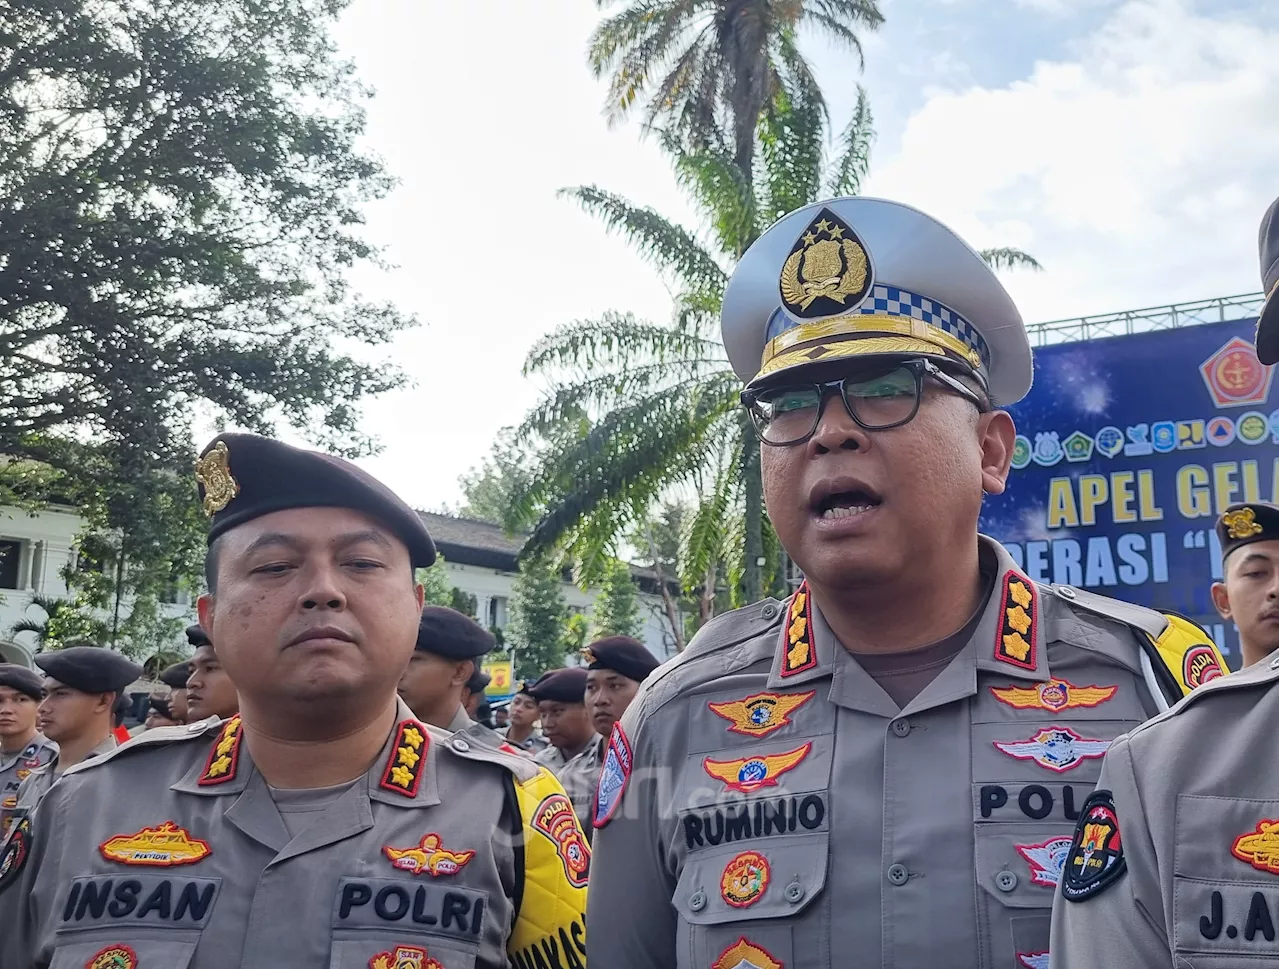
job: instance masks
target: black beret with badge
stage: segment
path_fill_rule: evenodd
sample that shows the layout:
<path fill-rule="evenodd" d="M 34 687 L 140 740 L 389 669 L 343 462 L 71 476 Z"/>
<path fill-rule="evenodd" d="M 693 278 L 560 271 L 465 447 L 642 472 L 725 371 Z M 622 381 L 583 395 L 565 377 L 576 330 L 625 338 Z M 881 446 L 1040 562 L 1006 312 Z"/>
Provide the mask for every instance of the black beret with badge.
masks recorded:
<path fill-rule="evenodd" d="M 535 700 L 568 703 L 585 703 L 585 696 L 587 672 L 585 668 L 571 667 L 550 671 L 544 674 L 528 690 Z"/>
<path fill-rule="evenodd" d="M 194 468 L 203 509 L 210 519 L 209 541 L 244 523 L 272 512 L 305 507 L 337 507 L 357 510 L 382 523 L 407 546 L 413 568 L 432 565 L 437 553 L 421 517 L 381 482 L 346 460 L 316 451 L 296 448 L 275 440 L 251 434 L 223 433 L 204 449 Z"/>
<path fill-rule="evenodd" d="M 161 682 L 173 689 L 184 689 L 191 672 L 191 664 L 185 661 L 173 664 L 161 671 L 158 678 Z"/>
<path fill-rule="evenodd" d="M 610 670 L 637 682 L 643 681 L 660 664 L 650 651 L 636 639 L 626 636 L 613 636 L 597 640 L 582 650 L 582 656 L 587 661 L 589 670 Z"/>
<path fill-rule="evenodd" d="M 143 668 L 118 652 L 96 646 L 76 646 L 39 654 L 34 657 L 34 662 L 46 675 L 71 688 L 90 694 L 122 691 L 142 675 Z"/>
<path fill-rule="evenodd" d="M 200 624 L 196 623 L 186 627 L 185 634 L 189 645 L 194 648 L 198 648 L 204 646 L 212 645 L 207 633 Z"/>
<path fill-rule="evenodd" d="M 1265 214 L 1259 229 L 1259 249 L 1260 271 L 1265 300 L 1258 322 L 1255 338 L 1256 353 L 1261 363 L 1268 365 L 1276 364 L 1280 355 L 1277 306 L 1280 287 L 1280 214 L 1280 199 L 1273 201 Z"/>
<path fill-rule="evenodd" d="M 453 660 L 477 659 L 496 647 L 496 639 L 492 634 L 473 619 L 454 609 L 440 606 L 426 606 L 422 611 L 415 648 L 420 651 L 434 654 Z"/>
<path fill-rule="evenodd" d="M 0 665 L 0 686 L 9 687 L 38 701 L 44 697 L 43 679 L 37 673 L 23 666 L 5 663 Z"/>
<path fill-rule="evenodd" d="M 1259 541 L 1276 541 L 1280 536 L 1280 517 L 1277 506 L 1267 503 L 1255 502 L 1233 504 L 1224 510 L 1216 525 L 1216 529 L 1224 561 L 1233 551 Z"/>
<path fill-rule="evenodd" d="M 844 197 L 819 202 L 787 214 L 770 228 L 744 253 L 727 285 L 722 304 L 722 336 L 732 367 L 750 389 L 776 380 L 777 375 L 836 361 L 853 362 L 870 357 L 925 357 L 971 375 L 981 383 L 996 406 L 1012 405 L 1026 395 L 1032 382 L 1032 354 L 1023 321 L 1010 296 L 980 255 L 943 224 L 915 209 L 896 202 L 864 197 Z"/>
<path fill-rule="evenodd" d="M 474 694 L 482 693 L 489 685 L 492 681 L 492 677 L 477 667 L 467 681 L 465 685 L 467 690 Z"/>
<path fill-rule="evenodd" d="M 171 707 L 169 702 L 166 698 L 158 697 L 149 697 L 148 702 L 150 709 L 166 719 L 174 719 Z"/>

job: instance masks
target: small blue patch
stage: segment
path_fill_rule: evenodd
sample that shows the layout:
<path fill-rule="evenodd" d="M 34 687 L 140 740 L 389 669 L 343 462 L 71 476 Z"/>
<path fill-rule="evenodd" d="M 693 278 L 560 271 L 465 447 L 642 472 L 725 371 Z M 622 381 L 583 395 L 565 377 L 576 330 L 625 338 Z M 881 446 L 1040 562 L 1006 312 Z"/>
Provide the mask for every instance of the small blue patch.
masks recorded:
<path fill-rule="evenodd" d="M 738 773 L 739 783 L 756 783 L 765 779 L 768 775 L 768 765 L 761 759 L 752 759 L 743 764 Z"/>
<path fill-rule="evenodd" d="M 603 828 L 615 814 L 624 793 L 633 765 L 631 747 L 620 724 L 615 722 L 608 744 L 597 788 L 593 821 L 593 827 L 597 829 Z"/>

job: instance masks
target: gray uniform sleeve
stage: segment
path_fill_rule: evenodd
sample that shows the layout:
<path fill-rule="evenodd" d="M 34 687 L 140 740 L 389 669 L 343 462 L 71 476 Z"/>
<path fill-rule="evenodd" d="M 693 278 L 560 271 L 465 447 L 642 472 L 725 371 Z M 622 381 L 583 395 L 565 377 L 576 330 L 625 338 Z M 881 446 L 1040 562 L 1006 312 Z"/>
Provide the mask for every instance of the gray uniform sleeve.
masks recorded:
<path fill-rule="evenodd" d="M 41 952 L 43 926 L 49 914 L 42 910 L 41 886 L 37 886 L 37 877 L 46 866 L 50 844 L 61 843 L 52 832 L 60 798 L 47 796 L 30 815 L 30 831 L 27 846 L 20 860 L 14 862 L 21 866 L 17 875 L 0 890 L 0 968 L 44 969 L 48 964 L 48 955 Z M 4 843 L 4 851 L 9 851 L 22 820 L 16 819 Z M 51 870 L 56 864 L 55 856 L 47 863 Z M 55 873 L 49 869 L 45 874 L 51 879 Z"/>
<path fill-rule="evenodd" d="M 1102 966 L 1122 966 L 1126 969 L 1167 969 L 1173 962 L 1166 933 L 1157 855 L 1147 819 L 1147 809 L 1172 810 L 1172 805 L 1144 805 L 1134 772 L 1132 756 L 1126 737 L 1117 738 L 1105 756 L 1096 790 L 1111 790 L 1119 823 L 1126 869 L 1119 879 L 1088 899 L 1076 902 L 1066 900 L 1060 891 L 1055 894 L 1052 913 L 1050 952 L 1050 969 L 1097 969 Z"/>
<path fill-rule="evenodd" d="M 665 863 L 662 812 L 671 806 L 670 765 L 665 765 L 657 744 L 657 721 L 646 721 L 641 697 L 636 699 L 623 717 L 622 728 L 631 745 L 634 766 L 613 817 L 595 834 L 587 911 L 588 963 L 592 969 L 652 969 L 676 966 L 676 914 L 671 903 L 675 885 Z"/>

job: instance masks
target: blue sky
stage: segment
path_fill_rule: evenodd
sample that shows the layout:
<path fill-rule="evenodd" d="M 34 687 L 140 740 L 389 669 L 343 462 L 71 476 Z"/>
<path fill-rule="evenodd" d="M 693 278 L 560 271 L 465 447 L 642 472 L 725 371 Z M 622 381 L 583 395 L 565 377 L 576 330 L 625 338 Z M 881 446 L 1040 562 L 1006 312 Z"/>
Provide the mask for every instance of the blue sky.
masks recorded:
<path fill-rule="evenodd" d="M 846 120 L 859 81 L 868 88 L 878 133 L 866 193 L 908 201 L 948 223 L 975 246 L 1017 245 L 1039 257 L 1046 272 L 1010 274 L 1005 281 L 1028 323 L 1258 290 L 1256 231 L 1262 212 L 1277 192 L 1280 151 L 1277 7 L 1267 0 L 884 0 L 886 25 L 865 39 L 866 72 L 846 53 L 813 41 L 807 46 L 839 127 Z M 561 323 L 618 308 L 663 321 L 671 310 L 664 282 L 623 244 L 554 193 L 563 186 L 596 182 L 696 228 L 662 155 L 630 125 L 609 130 L 601 113 L 603 89 L 585 67 L 585 43 L 600 14 L 591 0 L 469 0 L 464 5 L 397 0 L 355 0 L 335 34 L 341 49 L 378 93 L 368 108 L 367 144 L 402 182 L 389 199 L 369 207 L 368 238 L 384 246 L 393 271 L 359 270 L 355 282 L 367 296 L 391 300 L 420 317 L 423 327 L 400 338 L 388 353 L 412 376 L 414 385 L 367 405 L 365 425 L 385 448 L 363 464 L 419 507 L 436 508 L 459 501 L 458 476 L 482 460 L 499 428 L 517 422 L 543 389 L 519 373 L 525 353 L 537 338 Z"/>

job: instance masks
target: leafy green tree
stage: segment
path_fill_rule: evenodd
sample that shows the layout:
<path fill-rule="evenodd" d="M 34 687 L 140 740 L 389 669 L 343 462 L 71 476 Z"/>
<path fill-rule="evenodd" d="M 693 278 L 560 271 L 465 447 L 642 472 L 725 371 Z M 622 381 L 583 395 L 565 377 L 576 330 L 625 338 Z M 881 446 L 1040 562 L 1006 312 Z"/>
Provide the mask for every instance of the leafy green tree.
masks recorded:
<path fill-rule="evenodd" d="M 637 588 L 628 565 L 616 558 L 607 569 L 593 608 L 591 634 L 593 638 L 615 635 L 636 637 L 640 635 L 642 624 Z"/>
<path fill-rule="evenodd" d="M 682 588 L 698 592 L 700 621 L 714 614 L 722 588 L 735 606 L 768 591 L 782 591 L 781 552 L 759 500 L 759 447 L 738 401 L 740 382 L 729 365 L 718 332 L 719 308 L 730 265 L 778 216 L 825 197 L 857 194 L 868 167 L 873 132 L 871 112 L 862 90 L 850 121 L 828 151 L 823 107 L 808 87 L 779 93 L 772 111 L 760 120 L 754 182 L 744 182 L 730 153 L 717 149 L 686 150 L 671 138 L 665 141 L 679 179 L 709 227 L 709 242 L 655 212 L 591 185 L 564 193 L 625 237 L 670 280 L 676 292 L 676 318 L 668 325 L 653 324 L 619 311 L 565 325 L 537 342 L 526 359 L 525 373 L 548 379 L 552 388 L 521 424 L 520 440 L 543 443 L 526 485 L 514 494 L 507 521 L 517 526 L 542 507 L 525 548 L 528 554 L 562 553 L 576 563 L 584 580 L 599 580 L 620 539 L 649 518 L 657 502 L 672 494 L 693 494 L 678 559 Z M 1000 265 L 1037 265 L 1030 257 L 1011 249 L 986 255 Z M 581 430 L 571 437 L 562 432 L 565 419 Z"/>
<path fill-rule="evenodd" d="M 436 560 L 430 567 L 423 569 L 418 569 L 416 575 L 417 581 L 424 586 L 424 603 L 431 605 L 451 607 L 453 603 L 453 586 L 449 578 L 444 556 L 438 552 Z"/>
<path fill-rule="evenodd" d="M 511 616 L 506 629 L 506 645 L 514 654 L 516 679 L 532 679 L 544 671 L 562 666 L 565 658 L 566 607 L 561 573 L 544 561 L 531 558 L 522 562 L 519 573 L 513 585 L 513 594 L 510 607 Z"/>
<path fill-rule="evenodd" d="M 13 637 L 23 633 L 32 633 L 36 642 L 35 652 L 61 648 L 72 643 L 85 641 L 103 642 L 109 630 L 101 619 L 95 616 L 80 603 L 68 598 L 32 594 L 24 610 L 26 614 L 9 628 L 9 635 Z"/>
<path fill-rule="evenodd" d="M 343 0 L 169 0 L 158 5 L 122 0 L 26 0 L 0 9 L 0 286 L 0 452 L 40 474 L 0 472 L 0 496 L 31 500 L 68 499 L 87 514 L 99 576 L 82 580 L 79 593 L 112 614 L 113 636 L 126 636 L 133 609 L 180 576 L 197 573 L 203 524 L 194 502 L 191 437 L 193 414 L 268 433 L 282 420 L 332 449 L 363 454 L 372 443 L 358 431 L 359 402 L 402 381 L 395 367 L 355 360 L 343 347 L 381 345 L 413 321 L 388 306 L 367 302 L 350 290 L 346 273 L 378 256 L 359 236 L 360 207 L 391 187 L 378 162 L 358 151 L 364 93 L 327 36 Z M 149 637 L 145 607 L 134 622 L 138 638 Z"/>

